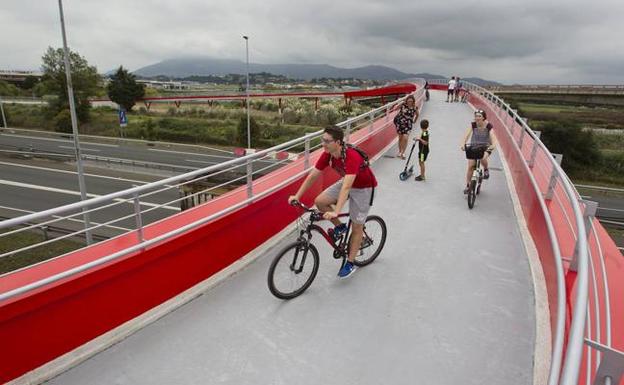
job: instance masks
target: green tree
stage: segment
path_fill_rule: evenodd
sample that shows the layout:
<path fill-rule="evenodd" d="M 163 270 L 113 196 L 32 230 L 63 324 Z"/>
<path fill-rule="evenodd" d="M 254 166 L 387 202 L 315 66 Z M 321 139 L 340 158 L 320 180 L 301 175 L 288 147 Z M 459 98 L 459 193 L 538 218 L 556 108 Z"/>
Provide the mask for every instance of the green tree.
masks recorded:
<path fill-rule="evenodd" d="M 19 85 L 20 88 L 27 90 L 32 90 L 39 82 L 39 78 L 38 78 L 34 76 L 27 76 L 25 80 L 20 84 Z"/>
<path fill-rule="evenodd" d="M 49 100 L 48 113 L 49 117 L 59 122 L 65 122 L 64 115 L 58 116 L 61 112 L 69 109 L 69 103 L 64 60 L 64 52 L 62 48 L 56 48 L 49 47 L 42 58 L 43 63 L 42 68 L 43 72 L 42 83 L 46 93 L 56 94 L 57 98 Z M 89 120 L 90 105 L 88 98 L 97 94 L 100 77 L 95 66 L 90 66 L 85 58 L 74 52 L 70 51 L 69 56 L 73 89 L 77 115 L 79 122 L 86 122 Z M 66 124 L 59 124 L 56 129 L 64 132 L 68 130 Z"/>
<path fill-rule="evenodd" d="M 136 82 L 136 77 L 121 66 L 120 66 L 116 73 L 111 78 L 111 80 L 107 87 L 108 97 L 114 102 L 125 108 L 127 111 L 131 111 L 137 100 L 145 96 L 145 86 Z"/>

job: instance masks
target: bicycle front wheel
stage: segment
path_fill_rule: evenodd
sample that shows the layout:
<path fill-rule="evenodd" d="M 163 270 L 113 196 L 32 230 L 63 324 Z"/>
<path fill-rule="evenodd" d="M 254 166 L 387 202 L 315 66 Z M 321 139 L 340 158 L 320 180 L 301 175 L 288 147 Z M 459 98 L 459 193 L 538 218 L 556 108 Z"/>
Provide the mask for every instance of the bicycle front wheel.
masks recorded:
<path fill-rule="evenodd" d="M 384 220 L 380 217 L 375 215 L 367 216 L 367 219 L 364 225 L 364 232 L 362 242 L 358 253 L 353 263 L 357 266 L 365 266 L 373 262 L 379 255 L 385 244 L 387 233 L 387 228 Z"/>
<path fill-rule="evenodd" d="M 303 293 L 312 283 L 318 271 L 319 265 L 319 254 L 314 245 L 304 242 L 296 242 L 287 246 L 275 257 L 270 266 L 268 273 L 268 287 L 272 294 L 281 299 L 291 299 L 296 297 Z"/>
<path fill-rule="evenodd" d="M 468 205 L 469 209 L 473 209 L 476 198 L 476 182 L 475 180 L 471 180 L 469 187 L 467 201 L 468 199 Z"/>

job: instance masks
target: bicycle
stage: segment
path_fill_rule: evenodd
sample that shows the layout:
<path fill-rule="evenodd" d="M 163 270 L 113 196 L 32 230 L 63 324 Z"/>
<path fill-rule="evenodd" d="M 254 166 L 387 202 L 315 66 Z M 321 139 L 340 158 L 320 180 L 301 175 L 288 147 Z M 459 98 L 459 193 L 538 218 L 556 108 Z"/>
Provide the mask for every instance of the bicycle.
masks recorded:
<path fill-rule="evenodd" d="M 481 166 L 481 161 L 488 146 L 483 144 L 473 144 L 465 146 L 466 159 L 476 160 L 475 168 L 474 168 L 468 189 L 467 200 L 469 209 L 472 209 L 476 200 L 476 196 L 479 195 L 483 179 L 484 173 L 483 169 Z"/>
<path fill-rule="evenodd" d="M 318 232 L 333 248 L 333 258 L 342 260 L 341 268 L 346 263 L 349 249 L 351 230 L 351 220 L 349 220 L 346 232 L 334 241 L 330 232 L 325 230 L 315 223 L 324 219 L 322 212 L 308 207 L 298 201 L 294 201 L 290 204 L 305 211 L 300 217 L 298 224 L 300 228 L 298 239 L 283 248 L 273 260 L 270 266 L 267 279 L 269 288 L 272 294 L 281 299 L 291 299 L 300 295 L 311 285 L 317 274 L 320 261 L 318 249 L 311 242 L 313 231 Z M 376 215 L 369 215 L 365 222 L 362 242 L 354 263 L 359 268 L 370 264 L 378 257 L 385 244 L 387 232 L 386 224 L 382 218 Z M 347 217 L 348 213 L 340 213 L 338 218 Z M 303 217 L 309 212 L 308 218 Z"/>

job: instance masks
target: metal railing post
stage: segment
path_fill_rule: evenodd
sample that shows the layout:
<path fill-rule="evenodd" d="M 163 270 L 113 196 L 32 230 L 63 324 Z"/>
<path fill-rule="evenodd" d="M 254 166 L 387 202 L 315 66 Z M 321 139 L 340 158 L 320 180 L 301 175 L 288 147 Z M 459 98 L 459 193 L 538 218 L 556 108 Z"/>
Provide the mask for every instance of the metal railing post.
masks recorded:
<path fill-rule="evenodd" d="M 351 131 L 351 121 L 348 121 L 345 130 L 345 141 L 348 142 L 349 140 L 350 135 Z"/>
<path fill-rule="evenodd" d="M 544 197 L 545 200 L 550 200 L 553 198 L 555 186 L 556 186 L 558 175 L 559 175 L 556 167 L 553 164 L 553 166 L 549 183 L 548 189 Z M 558 164 L 561 164 L 562 158 L 562 154 L 552 154 L 555 160 Z"/>
<path fill-rule="evenodd" d="M 518 145 L 519 149 L 522 150 L 524 138 L 526 134 L 526 128 L 521 125 L 521 131 L 519 140 Z"/>
<path fill-rule="evenodd" d="M 307 170 L 310 166 L 310 138 L 308 137 L 306 137 L 304 144 L 305 144 L 304 157 L 304 170 Z"/>
<path fill-rule="evenodd" d="M 253 160 L 249 159 L 246 162 L 246 173 L 247 193 L 247 197 L 252 199 L 253 195 L 253 172 L 252 161 Z"/>
<path fill-rule="evenodd" d="M 137 232 L 139 243 L 145 242 L 144 241 L 143 227 L 142 218 L 140 204 L 139 196 L 137 192 L 134 195 L 134 203 L 135 217 Z"/>
<path fill-rule="evenodd" d="M 601 344 L 587 339 L 585 339 L 585 344 L 592 348 L 596 349 L 602 353 L 602 357 L 594 378 L 593 385 L 616 385 L 620 383 L 623 375 L 624 375 L 624 353 L 607 346 Z"/>
<path fill-rule="evenodd" d="M 385 113 L 385 119 L 387 123 L 389 120 L 390 107 L 388 106 L 386 106 Z"/>
<path fill-rule="evenodd" d="M 595 218 L 598 207 L 598 202 L 586 200 L 581 199 L 580 202 L 584 204 L 585 208 L 583 213 L 584 227 L 589 230 L 586 232 L 587 240 L 590 238 L 593 219 Z M 577 271 L 578 263 L 578 255 L 579 251 L 578 246 L 578 240 L 576 241 L 574 253 L 570 261 L 570 270 Z"/>
<path fill-rule="evenodd" d="M 369 132 L 371 132 L 373 131 L 374 121 L 374 113 L 370 112 L 369 115 Z"/>
<path fill-rule="evenodd" d="M 536 156 L 538 147 L 539 147 L 538 140 L 541 136 L 541 132 L 539 131 L 534 131 L 536 138 L 533 143 L 533 146 L 531 152 L 530 158 L 528 164 L 529 168 L 533 168 L 534 166 Z"/>

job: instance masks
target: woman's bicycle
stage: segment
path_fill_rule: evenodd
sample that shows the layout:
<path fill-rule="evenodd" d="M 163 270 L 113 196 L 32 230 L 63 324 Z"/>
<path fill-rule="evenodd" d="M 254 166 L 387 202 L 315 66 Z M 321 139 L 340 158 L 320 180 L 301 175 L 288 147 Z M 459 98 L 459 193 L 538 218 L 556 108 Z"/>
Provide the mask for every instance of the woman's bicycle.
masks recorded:
<path fill-rule="evenodd" d="M 348 223 L 347 231 L 335 240 L 329 233 L 315 223 L 323 220 L 323 213 L 315 209 L 310 208 L 297 201 L 292 201 L 292 205 L 304 210 L 298 222 L 300 229 L 297 240 L 283 248 L 273 260 L 268 271 L 268 285 L 272 294 L 281 299 L 292 299 L 303 293 L 312 283 L 318 271 L 320 261 L 318 249 L 311 243 L 313 231 L 319 233 L 333 247 L 333 258 L 342 260 L 341 268 L 346 262 L 349 251 L 349 247 L 351 232 L 351 219 Z M 381 217 L 374 215 L 369 215 L 365 222 L 362 242 L 354 263 L 358 267 L 365 266 L 373 262 L 377 258 L 384 246 L 387 232 L 386 224 Z M 341 213 L 338 218 L 349 216 L 349 213 Z"/>
<path fill-rule="evenodd" d="M 480 192 L 484 174 L 484 170 L 481 166 L 481 161 L 488 146 L 487 144 L 472 144 L 465 146 L 466 159 L 471 159 L 476 161 L 475 168 L 473 171 L 468 190 L 467 199 L 469 209 L 473 209 L 476 197 Z"/>

